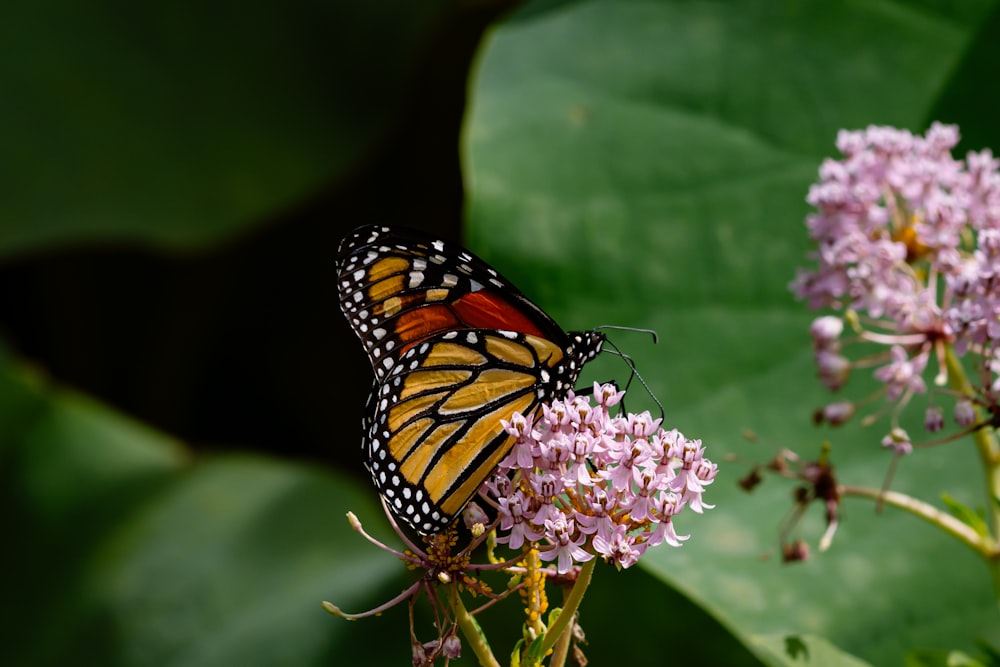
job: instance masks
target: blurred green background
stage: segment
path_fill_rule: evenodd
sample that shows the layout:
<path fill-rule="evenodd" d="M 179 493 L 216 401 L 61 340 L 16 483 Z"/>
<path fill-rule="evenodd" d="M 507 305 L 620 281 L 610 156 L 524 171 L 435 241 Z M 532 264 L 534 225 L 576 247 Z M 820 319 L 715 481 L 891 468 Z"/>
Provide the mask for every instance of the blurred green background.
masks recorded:
<path fill-rule="evenodd" d="M 332 257 L 342 235 L 366 222 L 415 227 L 466 243 L 546 308 L 567 329 L 609 324 L 655 328 L 662 340 L 615 334 L 666 407 L 666 424 L 703 440 L 722 470 L 705 499 L 717 508 L 677 523 L 691 538 L 682 549 L 658 548 L 627 573 L 601 566 L 581 611 L 591 664 L 782 665 L 902 665 L 909 651 L 977 650 L 977 640 L 1000 643 L 987 569 L 950 539 L 910 518 L 849 501 L 833 549 L 805 563 L 782 567 L 775 549 L 793 487 L 774 480 L 749 497 L 735 486 L 747 467 L 722 460 L 727 453 L 762 461 L 787 446 L 809 457 L 829 438 L 842 482 L 880 485 L 888 460 L 877 444 L 883 426 L 818 432 L 809 417 L 827 398 L 816 381 L 806 331 L 812 316 L 786 288 L 806 251 L 804 196 L 839 129 L 887 123 L 923 132 L 933 119 L 960 124 L 964 150 L 1000 146 L 997 118 L 1000 20 L 995 1 L 540 1 L 521 5 L 495 0 L 161 4 L 45 0 L 0 7 L 0 528 L 3 533 L 0 663 L 12 665 L 230 665 L 409 664 L 405 609 L 352 624 L 322 612 L 324 598 L 352 612 L 376 606 L 406 586 L 413 575 L 350 532 L 343 515 L 353 509 L 373 532 L 388 538 L 360 462 L 360 416 L 371 372 L 337 305 Z M 921 452 L 902 465 L 894 487 L 936 503 L 942 490 L 973 506 L 983 502 L 971 446 Z M 482 618 L 499 656 L 508 655 L 521 614 L 511 601 Z M 621 362 L 603 357 L 589 366 L 585 380 L 626 377 Z M 802 528 L 813 545 L 824 527 L 817 507 Z M 745 428 L 763 436 L 754 446 L 741 439 Z"/>

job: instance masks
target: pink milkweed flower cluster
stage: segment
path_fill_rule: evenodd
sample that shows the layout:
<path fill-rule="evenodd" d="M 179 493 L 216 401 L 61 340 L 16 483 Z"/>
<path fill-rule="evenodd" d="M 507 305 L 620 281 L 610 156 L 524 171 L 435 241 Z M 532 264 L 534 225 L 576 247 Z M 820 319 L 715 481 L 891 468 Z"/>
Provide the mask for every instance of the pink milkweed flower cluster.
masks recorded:
<path fill-rule="evenodd" d="M 535 545 L 543 561 L 555 561 L 558 574 L 569 572 L 573 565 L 598 557 L 624 568 L 631 567 L 648 548 L 664 542 L 676 547 L 690 536 L 677 534 L 672 520 L 685 506 L 698 513 L 714 506 L 703 503 L 702 494 L 717 474 L 717 466 L 705 457 L 701 440 L 689 440 L 676 430 L 664 431 L 648 412 L 612 416 L 608 409 L 618 404 L 624 394 L 611 385 L 594 384 L 593 393 L 597 404 L 592 406 L 589 397 L 570 394 L 566 399 L 546 405 L 538 422 L 517 413 L 502 425 L 517 441 L 509 455 L 502 461 L 495 476 L 483 486 L 486 499 L 492 499 L 499 511 L 498 542 L 516 550 Z"/>
<path fill-rule="evenodd" d="M 951 156 L 959 138 L 958 127 L 935 123 L 923 137 L 892 127 L 871 126 L 861 131 L 841 131 L 836 142 L 842 159 L 826 159 L 819 170 L 820 181 L 811 187 L 806 201 L 817 209 L 805 221 L 816 250 L 811 255 L 816 268 L 799 271 L 790 288 L 814 308 L 833 308 L 845 314 L 819 317 L 811 329 L 820 380 L 831 390 L 839 389 L 855 369 L 872 366 L 888 405 L 894 405 L 893 430 L 900 411 L 914 395 L 928 392 L 923 373 L 928 366 L 935 369 L 935 385 L 947 383 L 946 354 L 949 346 L 960 356 L 971 351 L 977 376 L 975 403 L 997 415 L 1000 327 L 1000 165 L 989 150 L 968 153 L 964 160 Z M 856 405 L 840 400 L 819 411 L 816 419 L 837 425 L 852 415 Z M 874 344 L 883 350 L 852 360 L 844 352 L 845 345 L 856 342 Z M 934 432 L 943 426 L 942 414 L 931 398 L 925 417 L 925 428 Z M 970 426 L 969 402 L 959 399 L 954 416 L 959 425 Z M 898 431 L 886 446 L 903 452 Z"/>

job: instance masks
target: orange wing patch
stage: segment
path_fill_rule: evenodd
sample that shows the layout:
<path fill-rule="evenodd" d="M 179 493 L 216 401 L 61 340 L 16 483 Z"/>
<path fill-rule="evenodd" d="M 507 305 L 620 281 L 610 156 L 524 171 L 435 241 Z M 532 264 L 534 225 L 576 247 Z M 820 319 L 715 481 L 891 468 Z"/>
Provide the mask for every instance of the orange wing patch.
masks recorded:
<path fill-rule="evenodd" d="M 479 410 L 481 406 L 504 400 L 511 396 L 530 388 L 535 384 L 535 379 L 531 374 L 519 373 L 504 369 L 488 369 L 481 372 L 474 383 L 464 385 L 452 392 L 448 397 L 438 408 L 438 412 L 443 415 L 448 415 Z"/>
<path fill-rule="evenodd" d="M 409 374 L 399 395 L 400 400 L 405 400 L 423 392 L 464 385 L 473 376 L 473 372 L 469 370 L 446 370 L 440 369 L 438 370 L 423 370 L 415 371 Z"/>
<path fill-rule="evenodd" d="M 395 432 L 407 425 L 410 420 L 430 413 L 434 405 L 440 400 L 448 395 L 447 390 L 415 396 L 395 404 L 389 410 L 387 425 L 391 432 Z"/>
<path fill-rule="evenodd" d="M 439 453 L 441 449 L 451 445 L 451 436 L 462 426 L 462 422 L 453 422 L 440 425 L 429 432 L 420 440 L 419 444 L 400 465 L 400 472 L 408 479 L 418 479 L 423 477 L 431 463 Z M 437 503 L 437 498 L 431 496 Z M 435 470 L 440 469 L 435 465 Z"/>
<path fill-rule="evenodd" d="M 448 515 L 455 515 L 460 511 L 514 445 L 515 438 L 502 431 L 498 433 L 498 426 L 500 418 L 507 419 L 515 412 L 530 410 L 537 400 L 533 392 L 499 406 L 496 410 L 481 415 L 466 433 L 464 440 L 470 446 L 454 445 L 443 457 L 424 482 L 424 487 Z M 496 439 L 503 438 L 490 455 L 473 471 L 468 470 L 482 446 Z M 449 488 L 458 480 L 464 480 L 456 489 Z M 448 496 L 443 501 L 437 501 L 447 492 Z"/>

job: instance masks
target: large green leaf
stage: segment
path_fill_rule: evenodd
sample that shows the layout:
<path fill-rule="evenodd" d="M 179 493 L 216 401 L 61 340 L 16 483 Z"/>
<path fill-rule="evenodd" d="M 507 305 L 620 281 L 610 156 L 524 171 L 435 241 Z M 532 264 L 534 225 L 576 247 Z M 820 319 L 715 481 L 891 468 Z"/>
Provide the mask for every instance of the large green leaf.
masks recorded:
<path fill-rule="evenodd" d="M 351 167 L 372 157 L 398 129 L 408 100 L 416 93 L 417 65 L 423 62 L 440 25 L 461 2 L 315 2 L 237 4 L 220 2 L 132 3 L 104 0 L 84 4 L 57 0 L 28 3 L 5 3 L 0 12 L 0 122 L 7 129 L 0 153 L 0 244 L 3 253 L 80 241 L 116 240 L 182 246 L 203 244 L 275 218 L 344 178 Z"/>
<path fill-rule="evenodd" d="M 770 635 L 753 637 L 751 643 L 757 650 L 768 657 L 772 664 L 790 667 L 798 666 L 821 667 L 869 667 L 868 663 L 849 656 L 838 650 L 822 638 L 805 635 Z"/>
<path fill-rule="evenodd" d="M 886 425 L 819 432 L 809 423 L 811 410 L 829 399 L 816 382 L 807 330 L 812 314 L 786 290 L 796 265 L 805 263 L 804 197 L 824 156 L 833 154 L 837 129 L 887 123 L 923 132 L 937 107 L 951 110 L 942 120 L 976 125 L 983 140 L 1000 147 L 1000 134 L 988 108 L 948 106 L 942 99 L 951 90 L 970 90 L 983 57 L 998 57 L 991 2 L 637 2 L 619 1 L 533 4 L 494 33 L 480 64 L 466 144 L 471 243 L 572 329 L 609 323 L 658 329 L 663 341 L 655 349 L 642 339 L 615 334 L 666 407 L 666 423 L 703 440 L 722 469 L 707 499 L 718 506 L 703 517 L 685 516 L 676 523 L 693 537 L 682 549 L 659 548 L 643 559 L 650 571 L 690 595 L 743 635 L 819 635 L 875 664 L 900 664 L 907 649 L 943 647 L 971 651 L 980 636 L 997 642 L 996 605 L 986 570 L 972 554 L 940 532 L 893 510 L 877 516 L 869 502 L 847 500 L 842 525 L 831 550 L 803 564 L 782 567 L 775 551 L 780 526 L 791 508 L 791 486 L 774 479 L 749 498 L 735 484 L 748 468 L 723 461 L 724 453 L 765 461 L 782 445 L 814 458 L 823 439 L 831 439 L 840 481 L 878 487 L 889 461 L 877 443 Z M 934 502 L 942 490 L 971 505 L 982 504 L 975 454 L 970 443 L 919 453 L 903 463 L 893 487 Z M 623 377 L 622 366 L 600 359 L 590 374 Z M 814 543 L 824 527 L 818 507 L 803 531 Z M 769 444 L 748 445 L 739 434 L 750 427 Z M 861 377 L 847 388 L 860 398 L 869 388 Z"/>
<path fill-rule="evenodd" d="M 271 460 L 234 455 L 191 462 L 186 448 L 77 394 L 53 387 L 36 373 L 25 373 L 6 359 L 0 369 L 0 428 L 2 492 L 0 527 L 9 539 L 0 564 L 7 576 L 0 620 L 7 631 L 0 649 L 0 663 L 23 665 L 225 665 L 327 664 L 344 655 L 370 655 L 372 664 L 397 664 L 408 659 L 405 611 L 357 624 L 329 617 L 320 606 L 329 597 L 350 611 L 367 609 L 393 596 L 410 577 L 394 558 L 376 550 L 350 529 L 343 514 L 350 509 L 380 525 L 372 497 L 348 479 Z M 379 641 L 381 635 L 399 630 L 400 642 Z"/>

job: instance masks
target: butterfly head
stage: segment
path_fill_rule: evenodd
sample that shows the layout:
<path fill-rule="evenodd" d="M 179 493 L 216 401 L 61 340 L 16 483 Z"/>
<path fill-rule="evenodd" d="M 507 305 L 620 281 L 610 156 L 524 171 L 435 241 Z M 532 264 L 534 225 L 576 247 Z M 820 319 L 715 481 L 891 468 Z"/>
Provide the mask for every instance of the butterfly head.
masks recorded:
<path fill-rule="evenodd" d="M 606 339 L 606 335 L 598 331 L 577 331 L 568 333 L 569 343 L 566 348 L 564 361 L 556 370 L 555 386 L 550 388 L 549 395 L 545 398 L 560 398 L 564 396 L 566 391 L 573 389 L 584 364 L 588 363 L 600 353 L 602 346 Z"/>
<path fill-rule="evenodd" d="M 599 354 L 606 339 L 606 335 L 599 331 L 591 330 L 587 331 L 568 332 L 569 337 L 571 341 L 569 348 L 570 356 L 580 360 L 583 364 L 595 358 Z"/>

